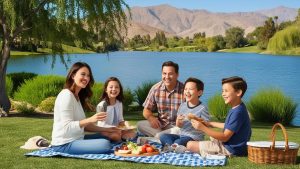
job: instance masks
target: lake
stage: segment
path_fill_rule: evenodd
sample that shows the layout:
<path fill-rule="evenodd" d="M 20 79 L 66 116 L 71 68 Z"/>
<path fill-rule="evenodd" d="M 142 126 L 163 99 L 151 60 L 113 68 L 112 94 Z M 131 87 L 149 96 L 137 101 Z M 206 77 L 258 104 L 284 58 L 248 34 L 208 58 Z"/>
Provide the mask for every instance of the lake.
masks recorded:
<path fill-rule="evenodd" d="M 179 64 L 179 80 L 183 82 L 186 79 L 191 76 L 201 79 L 205 85 L 204 94 L 201 98 L 204 103 L 207 103 L 208 98 L 218 92 L 221 93 L 221 79 L 225 77 L 234 76 L 241 76 L 247 81 L 248 89 L 243 99 L 247 101 L 251 95 L 259 89 L 264 88 L 273 87 L 281 89 L 285 94 L 293 98 L 299 104 L 297 114 L 292 124 L 300 126 L 300 90 L 299 86 L 300 82 L 300 57 L 290 56 L 278 56 L 243 53 L 224 53 L 180 52 L 112 52 L 108 54 L 70 54 L 64 56 L 69 68 L 74 62 L 81 61 L 87 62 L 91 66 L 95 80 L 99 82 L 104 82 L 110 76 L 117 76 L 121 81 L 123 86 L 133 89 L 145 82 L 151 80 L 161 80 L 161 66 L 164 61 L 171 60 Z M 16 57 L 11 58 L 8 64 L 7 73 L 24 71 L 40 74 L 54 74 L 66 76 L 67 70 L 58 57 L 56 57 L 55 66 L 52 68 L 51 64 L 53 59 L 50 54 L 45 56 L 38 56 Z"/>

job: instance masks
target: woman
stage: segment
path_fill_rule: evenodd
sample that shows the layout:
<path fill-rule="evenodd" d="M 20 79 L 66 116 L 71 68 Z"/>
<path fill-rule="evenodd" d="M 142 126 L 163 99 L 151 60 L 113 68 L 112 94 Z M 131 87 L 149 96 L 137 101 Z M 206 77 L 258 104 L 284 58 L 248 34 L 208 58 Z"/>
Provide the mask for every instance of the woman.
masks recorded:
<path fill-rule="evenodd" d="M 54 111 L 54 121 L 52 135 L 52 140 L 51 144 L 54 150 L 54 151 L 72 154 L 97 154 L 110 152 L 111 146 L 110 142 L 107 137 L 103 136 L 100 132 L 111 132 L 113 136 L 116 134 L 120 135 L 121 130 L 114 128 L 103 128 L 96 126 L 96 122 L 105 120 L 106 116 L 106 112 L 100 112 L 88 118 L 85 117 L 83 107 L 90 109 L 93 107 L 88 103 L 88 98 L 92 97 L 92 92 L 91 88 L 94 83 L 94 81 L 91 70 L 88 64 L 81 62 L 76 62 L 71 68 L 67 76 L 64 89 L 59 94 L 55 102 Z M 84 131 L 96 132 L 98 134 L 84 135 Z"/>

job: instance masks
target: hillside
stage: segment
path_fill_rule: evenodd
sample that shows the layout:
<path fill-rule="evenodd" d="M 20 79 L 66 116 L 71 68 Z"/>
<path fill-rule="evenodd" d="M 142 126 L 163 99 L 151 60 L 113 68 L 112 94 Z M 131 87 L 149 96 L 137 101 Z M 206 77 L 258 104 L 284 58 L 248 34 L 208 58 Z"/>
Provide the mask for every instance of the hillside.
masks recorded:
<path fill-rule="evenodd" d="M 132 18 L 131 25 L 128 29 L 128 37 L 131 37 L 137 34 L 144 35 L 148 33 L 152 35 L 159 30 L 165 31 L 169 35 L 175 35 L 183 37 L 187 36 L 192 37 L 194 33 L 205 32 L 208 37 L 218 35 L 224 35 L 227 29 L 233 27 L 238 26 L 245 29 L 245 34 L 253 31 L 257 26 L 261 26 L 268 17 L 276 16 L 280 17 L 278 18 L 279 23 L 283 21 L 292 20 L 296 17 L 297 13 L 297 8 L 289 8 L 282 6 L 276 8 L 250 12 L 221 13 L 212 12 L 205 10 L 195 10 L 181 9 L 173 7 L 165 4 L 163 5 L 144 7 L 131 7 Z"/>

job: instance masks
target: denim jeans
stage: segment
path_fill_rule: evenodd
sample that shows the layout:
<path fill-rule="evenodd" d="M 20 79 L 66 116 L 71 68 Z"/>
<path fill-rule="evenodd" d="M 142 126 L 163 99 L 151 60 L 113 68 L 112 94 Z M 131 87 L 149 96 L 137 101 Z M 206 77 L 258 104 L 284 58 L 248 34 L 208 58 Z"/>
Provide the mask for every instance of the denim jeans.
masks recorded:
<path fill-rule="evenodd" d="M 53 150 L 57 152 L 72 154 L 97 154 L 108 153 L 112 152 L 111 147 L 112 147 L 110 142 L 106 137 L 101 135 L 98 132 L 97 134 L 93 134 L 85 135 L 83 140 L 76 140 L 66 144 L 57 146 L 52 146 Z"/>
<path fill-rule="evenodd" d="M 178 143 L 176 144 L 181 145 L 186 146 L 186 145 L 188 141 L 192 141 L 193 139 L 191 137 L 182 135 L 170 134 L 164 134 L 160 135 L 160 140 L 162 144 L 163 145 L 167 144 L 169 145 L 173 145 L 171 144 Z"/>

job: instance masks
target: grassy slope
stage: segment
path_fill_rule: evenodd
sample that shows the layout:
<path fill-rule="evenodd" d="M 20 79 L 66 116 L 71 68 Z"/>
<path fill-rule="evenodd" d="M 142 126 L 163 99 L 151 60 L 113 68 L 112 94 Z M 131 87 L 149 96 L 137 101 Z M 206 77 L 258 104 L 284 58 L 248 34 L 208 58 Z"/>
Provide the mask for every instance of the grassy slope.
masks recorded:
<path fill-rule="evenodd" d="M 47 48 L 40 48 L 39 47 L 38 52 L 28 52 L 16 51 L 12 51 L 11 54 L 13 56 L 19 56 L 34 55 L 49 54 L 51 53 L 51 49 Z M 64 54 L 65 53 L 95 53 L 92 51 L 83 49 L 76 47 L 65 45 L 63 45 Z"/>
<path fill-rule="evenodd" d="M 188 167 L 178 167 L 170 165 L 158 164 L 147 164 L 106 160 L 101 161 L 99 160 L 88 160 L 69 158 L 54 157 L 52 158 L 26 157 L 23 155 L 29 150 L 24 150 L 19 148 L 29 138 L 33 136 L 40 135 L 50 139 L 51 137 L 52 124 L 53 122 L 52 118 L 19 117 L 11 117 L 7 118 L 0 118 L 0 149 L 1 147 L 0 156 L 0 168 L 66 168 L 104 168 L 108 169 L 127 168 L 141 168 L 145 169 L 156 168 L 164 169 L 183 168 L 190 168 Z M 267 168 L 300 168 L 300 151 L 298 154 L 298 165 L 259 165 L 249 162 L 246 157 L 237 157 L 229 159 L 227 165 L 224 167 L 213 167 L 216 168 L 254 168 L 258 169 Z M 253 129 L 252 140 L 268 140 L 268 136 L 271 130 L 271 125 L 265 124 L 252 124 Z M 289 140 L 295 142 L 300 143 L 300 137 L 298 136 L 300 132 L 300 128 L 287 128 L 289 136 Z M 126 119 L 132 122 L 142 119 L 141 114 L 139 113 L 130 113 L 125 116 Z M 277 132 L 277 138 L 282 138 L 281 132 Z"/>
<path fill-rule="evenodd" d="M 230 52 L 245 53 L 260 53 L 264 51 L 259 49 L 258 50 L 257 46 L 248 46 L 250 47 L 237 48 L 231 49 L 227 49 L 219 50 L 219 52 Z"/>

